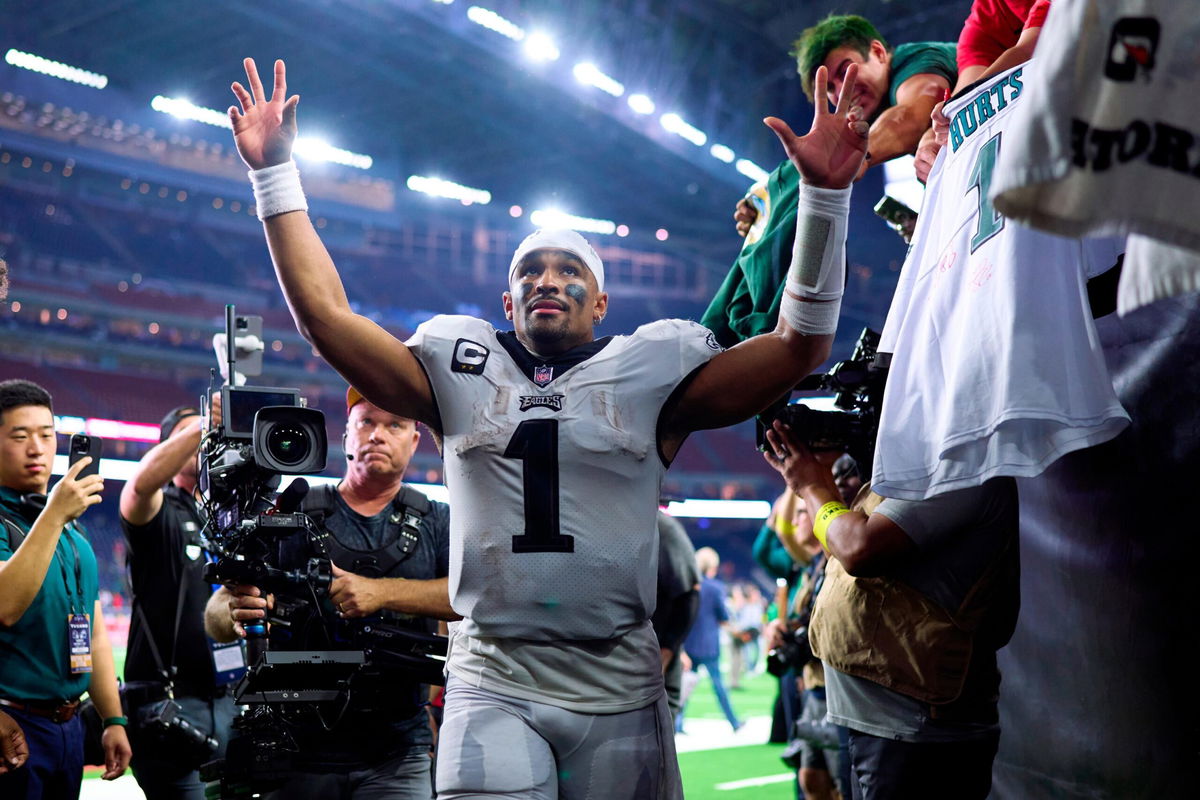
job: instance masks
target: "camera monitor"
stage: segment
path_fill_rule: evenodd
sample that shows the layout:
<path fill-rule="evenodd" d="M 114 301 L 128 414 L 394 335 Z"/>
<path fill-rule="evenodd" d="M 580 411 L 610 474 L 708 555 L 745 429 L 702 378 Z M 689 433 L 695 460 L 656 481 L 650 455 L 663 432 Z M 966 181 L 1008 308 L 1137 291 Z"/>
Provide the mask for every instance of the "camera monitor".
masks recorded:
<path fill-rule="evenodd" d="M 275 406 L 301 406 L 298 389 L 255 387 L 237 387 L 225 386 L 221 388 L 222 412 L 222 435 L 227 438 L 243 439 L 248 440 L 252 439 L 255 415 L 261 408 Z"/>

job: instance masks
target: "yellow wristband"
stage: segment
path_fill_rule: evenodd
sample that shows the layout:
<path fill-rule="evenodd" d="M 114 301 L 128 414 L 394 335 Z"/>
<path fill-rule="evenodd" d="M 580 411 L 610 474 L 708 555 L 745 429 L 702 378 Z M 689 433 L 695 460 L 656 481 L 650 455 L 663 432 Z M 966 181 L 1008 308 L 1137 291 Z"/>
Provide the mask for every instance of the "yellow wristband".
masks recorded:
<path fill-rule="evenodd" d="M 786 536 L 790 536 L 796 534 L 796 526 L 789 520 L 783 519 L 782 515 L 777 515 L 775 522 L 775 529 L 778 533 Z"/>
<path fill-rule="evenodd" d="M 815 518 L 813 533 L 824 549 L 828 550 L 827 537 L 828 528 L 832 521 L 843 514 L 850 513 L 850 509 L 843 503 L 838 501 L 832 501 L 822 505 Z"/>

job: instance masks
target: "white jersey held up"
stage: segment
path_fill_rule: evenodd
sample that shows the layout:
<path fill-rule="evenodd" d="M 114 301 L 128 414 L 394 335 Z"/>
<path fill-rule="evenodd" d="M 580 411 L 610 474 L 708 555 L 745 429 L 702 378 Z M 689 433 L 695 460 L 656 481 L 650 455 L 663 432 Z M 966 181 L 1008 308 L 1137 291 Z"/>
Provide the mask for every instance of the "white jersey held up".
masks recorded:
<path fill-rule="evenodd" d="M 994 476 L 1035 476 L 1063 454 L 1109 440 L 1130 420 L 1115 395 L 1098 342 L 1086 294 L 1086 278 L 1112 267 L 1120 250 L 1117 241 L 1067 239 L 1028 229 L 997 214 L 987 197 L 998 159 L 1007 146 L 1006 124 L 1025 96 L 1022 67 L 1015 67 L 946 104 L 944 111 L 951 120 L 950 140 L 935 163 L 910 250 L 886 322 L 879 349 L 893 354 L 882 410 L 873 472 L 874 490 L 886 497 L 917 499 L 981 484 Z"/>
<path fill-rule="evenodd" d="M 1029 98 L 1008 127 L 1010 146 L 1000 160 L 993 188 L 995 206 L 1010 217 L 1058 234 L 1131 235 L 1118 291 L 1118 311 L 1122 314 L 1159 299 L 1200 289 L 1200 102 L 1200 60 L 1196 59 L 1200 32 L 1196 4 L 1170 0 L 1055 0 L 1028 71 Z"/>
<path fill-rule="evenodd" d="M 694 323 L 668 319 L 641 327 L 633 335 L 613 337 L 594 354 L 560 374 L 528 374 L 500 342 L 498 331 L 481 319 L 440 315 L 420 326 L 408 344 L 429 375 L 442 425 L 446 480 L 452 505 L 449 590 L 453 608 L 464 617 L 459 633 L 474 637 L 496 637 L 543 641 L 612 639 L 643 625 L 654 611 L 657 561 L 656 514 L 665 465 L 657 449 L 657 426 L 664 403 L 680 383 L 719 350 L 710 332 Z"/>

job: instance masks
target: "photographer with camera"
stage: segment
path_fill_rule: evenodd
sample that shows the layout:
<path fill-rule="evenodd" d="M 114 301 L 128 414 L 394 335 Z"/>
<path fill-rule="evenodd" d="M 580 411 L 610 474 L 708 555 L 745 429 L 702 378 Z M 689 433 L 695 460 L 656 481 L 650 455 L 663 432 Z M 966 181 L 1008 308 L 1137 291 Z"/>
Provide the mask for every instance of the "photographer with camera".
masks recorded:
<path fill-rule="evenodd" d="M 103 720 L 104 779 L 111 780 L 123 775 L 131 754 L 121 709 L 111 649 L 98 596 L 97 563 L 91 546 L 76 521 L 88 508 L 100 502 L 103 480 L 96 474 L 78 477 L 92 462 L 87 456 L 75 463 L 47 495 L 57 445 L 51 397 L 41 386 L 25 380 L 0 381 L 0 708 L 21 727 L 29 753 L 22 767 L 0 773 L 0 798 L 42 800 L 74 799 L 79 795 L 83 766 L 83 727 L 77 713 L 81 693 L 88 691 Z"/>
<path fill-rule="evenodd" d="M 132 602 L 132 616 L 125 670 L 125 700 L 130 719 L 130 735 L 136 754 L 130 767 L 148 800 L 202 800 L 205 790 L 197 770 L 203 762 L 222 757 L 236 708 L 228 686 L 244 664 L 240 645 L 217 645 L 205 635 L 202 616 L 213 587 L 205 580 L 201 536 L 207 520 L 196 498 L 202 422 L 199 410 L 185 406 L 171 410 L 160 424 L 160 442 L 146 453 L 120 494 L 120 517 L 127 542 Z M 212 405 L 212 425 L 220 424 L 219 394 Z"/>
<path fill-rule="evenodd" d="M 362 649 L 353 637 L 381 620 L 431 634 L 436 628 L 435 619 L 454 620 L 447 588 L 449 508 L 402 484 L 404 473 L 421 437 L 414 421 L 381 410 L 351 388 L 347 394 L 347 423 L 343 441 L 347 462 L 346 477 L 337 487 L 317 486 L 305 496 L 299 508 L 326 534 L 322 539 L 333 565 L 327 599 L 281 622 L 284 607 L 304 599 L 263 592 L 255 586 L 239 585 L 219 589 L 209 601 L 205 616 L 208 633 L 219 642 L 246 635 L 245 625 L 275 620 L 269 634 L 273 650 Z M 295 746 L 294 777 L 278 789 L 279 798 L 430 797 L 432 735 L 424 708 L 425 688 L 398 668 L 356 676 L 345 707 L 330 708 L 331 703 L 298 712 L 288 720 L 288 734 Z M 316 554 L 302 535 L 280 539 L 274 566 L 295 570 Z M 246 758 L 236 725 L 226 764 Z"/>
<path fill-rule="evenodd" d="M 825 578 L 809 624 L 810 645 L 825 667 L 829 720 L 848 728 L 853 797 L 986 798 L 991 786 L 991 767 L 999 741 L 997 650 L 1011 638 L 1020 605 L 1016 485 L 1012 478 L 995 478 L 982 485 L 915 501 L 882 498 L 862 491 L 850 510 L 843 501 L 829 467 L 835 450 L 816 458 L 791 427 L 777 420 L 768 431 L 767 459 L 815 514 L 813 533 L 829 556 Z"/>

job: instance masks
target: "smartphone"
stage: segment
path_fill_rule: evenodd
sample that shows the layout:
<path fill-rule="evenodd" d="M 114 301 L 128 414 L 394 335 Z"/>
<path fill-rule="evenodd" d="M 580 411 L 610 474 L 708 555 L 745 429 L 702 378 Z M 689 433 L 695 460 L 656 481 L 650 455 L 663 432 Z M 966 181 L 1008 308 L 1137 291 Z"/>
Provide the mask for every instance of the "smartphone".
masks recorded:
<path fill-rule="evenodd" d="M 77 476 L 77 480 L 90 475 L 98 474 L 99 471 L 103 440 L 99 437 L 78 433 L 71 436 L 69 448 L 69 466 L 72 466 L 86 456 L 90 456 L 92 460 Z"/>

